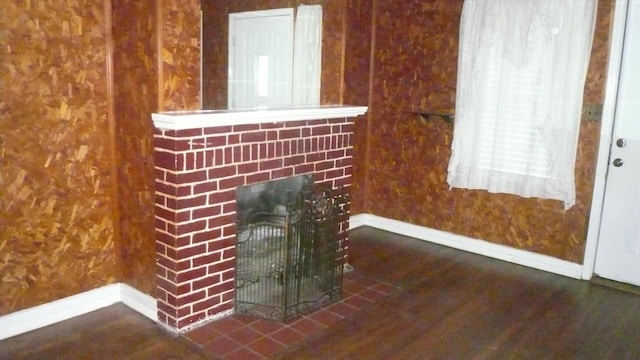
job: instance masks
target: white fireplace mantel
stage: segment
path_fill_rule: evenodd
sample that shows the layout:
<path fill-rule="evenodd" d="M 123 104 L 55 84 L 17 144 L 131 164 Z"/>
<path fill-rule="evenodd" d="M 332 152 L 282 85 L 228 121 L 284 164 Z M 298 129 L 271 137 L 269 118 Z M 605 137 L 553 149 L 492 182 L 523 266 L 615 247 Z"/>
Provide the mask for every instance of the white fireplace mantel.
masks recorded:
<path fill-rule="evenodd" d="M 164 112 L 151 114 L 155 128 L 170 130 L 181 130 L 219 126 L 254 124 L 306 120 L 323 119 L 346 118 L 355 117 L 365 114 L 368 108 L 367 106 L 329 105 L 324 106 L 256 109 L 234 110 L 205 110 Z"/>

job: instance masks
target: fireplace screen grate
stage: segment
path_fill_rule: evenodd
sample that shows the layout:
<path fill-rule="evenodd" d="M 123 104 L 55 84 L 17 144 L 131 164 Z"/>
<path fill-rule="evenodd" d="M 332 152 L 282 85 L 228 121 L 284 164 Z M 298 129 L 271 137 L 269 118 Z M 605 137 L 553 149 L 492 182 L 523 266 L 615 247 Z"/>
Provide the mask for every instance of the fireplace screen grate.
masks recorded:
<path fill-rule="evenodd" d="M 313 192 L 301 190 L 294 201 L 286 204 L 274 204 L 271 212 L 254 212 L 238 223 L 235 307 L 235 313 L 274 320 L 287 321 L 341 299 L 344 254 L 339 219 L 347 202 L 341 189 L 327 189 Z"/>

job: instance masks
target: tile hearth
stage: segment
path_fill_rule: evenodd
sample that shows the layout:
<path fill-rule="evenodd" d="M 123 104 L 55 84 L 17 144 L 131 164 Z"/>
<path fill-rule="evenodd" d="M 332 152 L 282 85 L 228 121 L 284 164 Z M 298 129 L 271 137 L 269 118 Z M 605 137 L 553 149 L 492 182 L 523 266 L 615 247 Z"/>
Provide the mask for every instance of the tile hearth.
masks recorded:
<path fill-rule="evenodd" d="M 244 360 L 269 358 L 295 345 L 352 315 L 364 308 L 397 292 L 399 288 L 389 283 L 375 280 L 359 275 L 357 270 L 344 274 L 343 293 L 342 300 L 289 322 L 285 323 L 238 315 L 232 315 L 205 325 L 188 332 L 184 336 L 196 344 L 202 347 L 206 352 L 223 359 L 240 359 Z"/>

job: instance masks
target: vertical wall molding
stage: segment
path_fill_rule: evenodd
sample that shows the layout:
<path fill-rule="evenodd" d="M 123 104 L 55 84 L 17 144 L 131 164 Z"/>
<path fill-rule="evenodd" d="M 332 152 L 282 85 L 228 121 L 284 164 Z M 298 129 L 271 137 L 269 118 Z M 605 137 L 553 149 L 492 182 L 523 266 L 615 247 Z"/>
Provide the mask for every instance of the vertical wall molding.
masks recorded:
<path fill-rule="evenodd" d="M 341 39 L 341 51 L 340 68 L 341 78 L 339 90 L 339 104 L 345 104 L 345 86 L 346 62 L 347 33 L 348 15 L 348 3 L 346 0 L 343 4 L 342 13 L 342 20 L 341 24 L 342 28 Z M 320 81 L 320 86 L 322 89 L 322 85 Z M 322 63 L 320 66 L 322 67 Z"/>
<path fill-rule="evenodd" d="M 371 24 L 370 35 L 371 33 L 370 48 L 368 96 L 368 105 L 369 111 L 367 115 L 366 133 L 365 158 L 364 163 L 369 165 L 372 151 L 372 130 L 371 125 L 373 122 L 374 114 L 373 109 L 375 69 L 376 34 L 378 7 L 378 0 L 373 0 L 372 7 Z M 363 202 L 364 206 L 363 212 L 369 212 L 370 210 L 369 204 L 370 198 L 369 192 L 370 184 L 370 166 L 366 166 L 364 170 L 364 179 L 363 192 L 365 198 Z"/>
<path fill-rule="evenodd" d="M 163 0 L 157 0 L 156 17 L 156 32 L 157 44 L 156 42 L 157 50 L 157 66 L 158 82 L 157 103 L 158 107 L 157 112 L 161 112 L 165 111 L 164 96 L 164 84 L 163 51 L 163 6 L 164 8 Z"/>
<path fill-rule="evenodd" d="M 111 0 L 105 0 L 104 4 L 105 16 L 105 24 L 106 56 L 105 60 L 106 72 L 107 102 L 108 139 L 109 149 L 109 153 L 111 158 L 110 175 L 112 179 L 111 184 L 113 233 L 114 239 L 114 250 L 116 253 L 116 260 L 120 269 L 121 267 L 122 241 L 121 234 L 119 192 L 118 170 L 117 129 L 115 113 L 115 93 L 114 72 L 113 57 L 115 46 L 113 32 L 113 10 Z M 122 275 L 122 270 L 119 274 Z"/>

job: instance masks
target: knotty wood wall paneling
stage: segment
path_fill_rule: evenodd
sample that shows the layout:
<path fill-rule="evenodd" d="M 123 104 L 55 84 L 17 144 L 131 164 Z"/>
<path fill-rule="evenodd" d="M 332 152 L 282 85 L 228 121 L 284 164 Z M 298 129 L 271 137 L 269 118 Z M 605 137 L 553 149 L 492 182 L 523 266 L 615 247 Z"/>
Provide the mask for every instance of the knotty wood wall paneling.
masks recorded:
<path fill-rule="evenodd" d="M 346 22 L 345 29 L 344 84 L 344 97 L 343 101 L 345 104 L 364 105 L 369 104 L 369 94 L 371 55 L 371 45 L 373 18 L 373 2 L 369 0 L 351 0 L 346 2 L 345 17 Z M 353 175 L 351 204 L 352 208 L 360 210 L 365 209 L 367 159 L 368 159 L 367 143 L 369 122 L 367 114 L 355 119 L 354 142 Z"/>
<path fill-rule="evenodd" d="M 161 33 L 160 48 L 161 69 L 160 67 L 161 94 L 159 107 L 159 111 L 188 110 L 200 109 L 200 63 L 201 59 L 200 34 L 201 23 L 200 16 L 200 0 L 158 0 L 161 12 L 159 17 Z"/>
<path fill-rule="evenodd" d="M 103 0 L 61 0 L 57 1 L 3 1 L 0 20 L 0 168 L 0 315 L 48 302 L 118 281 L 121 267 L 115 249 L 112 189 L 112 163 L 109 135 L 109 111 L 106 65 L 107 49 L 106 8 Z"/>
<path fill-rule="evenodd" d="M 35 1 L 6 3 L 0 13 L 1 72 L 0 77 L 0 255 L 0 315 L 52 301 L 115 282 L 126 282 L 152 296 L 155 292 L 155 236 L 153 230 L 153 158 L 151 113 L 160 110 L 199 109 L 200 14 L 199 0 L 163 0 L 155 2 L 138 2 L 123 0 L 62 0 L 57 2 Z M 113 64 L 110 68 L 108 46 L 113 46 Z M 109 99 L 116 99 L 113 112 Z M 110 118 L 114 121 L 115 134 L 111 129 Z M 117 229 L 122 234 L 122 242 L 117 236 Z M 112 188 L 120 192 L 115 197 Z"/>
<path fill-rule="evenodd" d="M 215 109 L 226 108 L 228 103 L 228 98 L 227 94 L 228 90 L 228 25 L 229 1 L 225 0 L 202 0 L 203 22 L 202 29 L 203 33 L 202 42 L 202 62 L 203 66 L 202 75 L 202 100 L 204 109 Z M 227 14 L 227 16 L 219 15 L 220 14 Z"/>
<path fill-rule="evenodd" d="M 303 4 L 309 5 L 313 3 L 322 5 L 323 9 L 323 36 L 321 74 L 321 85 L 320 104 L 343 104 L 343 90 L 345 38 L 345 13 L 346 9 L 344 0 L 324 0 L 315 2 L 299 0 L 296 5 Z"/>
<path fill-rule="evenodd" d="M 343 62 L 344 44 L 345 0 L 202 0 L 202 8 L 204 12 L 203 27 L 204 36 L 203 43 L 203 109 L 227 108 L 228 56 L 228 18 L 230 13 L 281 8 L 296 8 L 301 4 L 309 5 L 318 4 L 323 5 L 323 36 L 321 80 L 321 104 L 340 104 L 342 100 L 342 94 L 341 89 L 344 76 L 344 66 Z"/>
<path fill-rule="evenodd" d="M 115 44 L 113 53 L 115 92 L 116 141 L 118 180 L 120 221 L 121 251 L 123 281 L 137 289 L 151 295 L 155 294 L 156 258 L 155 254 L 154 201 L 153 131 L 150 114 L 158 109 L 158 95 L 159 91 L 157 42 L 158 38 L 157 9 L 155 1 L 118 0 L 113 3 L 113 35 Z"/>
<path fill-rule="evenodd" d="M 590 204 L 600 124 L 596 122 L 582 122 L 576 168 L 577 205 L 565 212 L 561 202 L 521 198 L 516 196 L 458 189 L 450 190 L 446 182 L 446 171 L 450 154 L 452 127 L 440 120 L 425 122 L 410 112 L 414 109 L 435 110 L 454 108 L 457 64 L 458 31 L 462 0 L 406 0 L 399 7 L 397 2 L 378 1 L 375 14 L 376 19 L 371 102 L 368 116 L 371 122 L 367 163 L 369 175 L 366 179 L 367 205 L 363 208 L 354 208 L 354 212 L 365 212 L 552 256 L 580 263 L 583 259 L 588 212 Z M 599 1 L 597 28 L 585 92 L 585 103 L 603 103 L 613 0 Z"/>
<path fill-rule="evenodd" d="M 154 130 L 150 115 L 157 111 L 194 110 L 200 108 L 200 1 L 188 0 L 164 0 L 153 2 L 127 1 L 119 0 L 114 8 L 114 33 L 116 48 L 114 59 L 116 90 L 116 106 L 119 182 L 120 225 L 122 240 L 123 281 L 155 297 L 156 281 L 156 255 L 154 205 L 155 193 L 155 173 L 153 163 L 153 136 Z"/>

